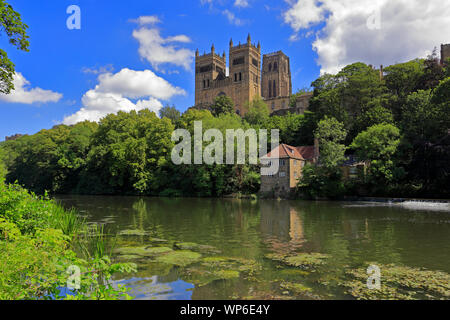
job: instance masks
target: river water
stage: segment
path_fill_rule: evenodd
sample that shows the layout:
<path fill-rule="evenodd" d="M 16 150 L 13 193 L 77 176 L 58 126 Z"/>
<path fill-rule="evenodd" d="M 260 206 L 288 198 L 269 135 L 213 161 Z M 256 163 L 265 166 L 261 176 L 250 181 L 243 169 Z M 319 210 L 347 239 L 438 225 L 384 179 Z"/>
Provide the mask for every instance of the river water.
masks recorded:
<path fill-rule="evenodd" d="M 91 223 L 103 224 L 114 249 L 113 258 L 117 261 L 133 261 L 139 266 L 136 273 L 122 275 L 114 279 L 116 283 L 125 284 L 131 289 L 130 294 L 137 299 L 353 299 L 346 289 L 336 285 L 336 279 L 348 279 L 347 271 L 353 268 L 366 268 L 368 264 L 379 265 L 383 282 L 383 266 L 392 265 L 450 273 L 450 204 L 430 203 L 414 203 L 400 204 L 357 202 L 324 202 L 218 199 L 191 199 L 85 196 L 61 196 L 56 199 L 67 207 L 74 207 Z M 273 255 L 292 256 L 303 253 L 319 253 L 327 256 L 325 264 L 312 267 L 294 267 L 273 259 Z M 159 257 L 179 251 L 194 255 L 173 264 Z M 127 252 L 123 248 L 156 248 L 162 249 L 158 254 Z M 293 291 L 291 284 L 301 284 L 303 289 Z"/>

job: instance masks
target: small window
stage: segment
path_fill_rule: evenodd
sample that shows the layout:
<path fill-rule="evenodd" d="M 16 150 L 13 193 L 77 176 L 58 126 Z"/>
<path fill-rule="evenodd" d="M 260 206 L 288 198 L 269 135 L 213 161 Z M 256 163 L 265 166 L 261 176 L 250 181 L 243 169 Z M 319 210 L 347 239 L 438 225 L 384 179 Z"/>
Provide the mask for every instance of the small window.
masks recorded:
<path fill-rule="evenodd" d="M 234 81 L 237 82 L 237 73 L 235 73 L 234 76 Z"/>
<path fill-rule="evenodd" d="M 284 172 L 280 172 L 279 176 L 281 177 L 285 177 L 286 175 L 286 173 Z"/>
<path fill-rule="evenodd" d="M 273 70 L 276 71 L 277 71 L 278 67 L 277 62 L 274 62 Z"/>
<path fill-rule="evenodd" d="M 242 74 L 243 73 L 239 72 L 239 81 L 242 81 Z"/>
<path fill-rule="evenodd" d="M 269 63 L 268 70 L 270 73 L 272 70 L 272 65 L 273 64 Z"/>
<path fill-rule="evenodd" d="M 271 106 L 272 110 L 276 109 L 275 108 L 275 104 L 273 101 Z"/>

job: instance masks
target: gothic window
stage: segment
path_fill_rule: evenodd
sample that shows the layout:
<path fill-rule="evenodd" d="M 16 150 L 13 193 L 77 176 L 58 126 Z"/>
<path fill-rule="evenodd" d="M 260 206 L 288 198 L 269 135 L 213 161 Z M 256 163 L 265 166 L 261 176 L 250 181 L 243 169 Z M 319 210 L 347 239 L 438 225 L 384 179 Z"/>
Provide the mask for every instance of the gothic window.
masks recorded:
<path fill-rule="evenodd" d="M 272 65 L 273 64 L 269 63 L 268 70 L 270 73 L 272 70 Z"/>
<path fill-rule="evenodd" d="M 278 62 L 274 62 L 273 70 L 276 71 L 277 71 L 278 66 L 277 63 Z"/>
<path fill-rule="evenodd" d="M 243 73 L 239 72 L 239 81 L 242 81 L 242 74 Z"/>
<path fill-rule="evenodd" d="M 276 82 L 274 79 L 273 84 L 273 97 L 276 97 L 277 96 L 276 89 Z"/>
<path fill-rule="evenodd" d="M 208 78 L 207 82 L 207 86 L 209 89 L 210 85 L 210 80 Z"/>
<path fill-rule="evenodd" d="M 269 80 L 269 86 L 268 87 L 269 91 L 268 89 L 269 97 L 270 99 L 272 96 L 272 91 L 271 80 Z"/>
<path fill-rule="evenodd" d="M 235 73 L 234 76 L 234 81 L 237 82 L 237 73 Z"/>
<path fill-rule="evenodd" d="M 206 80 L 203 80 L 203 88 L 206 88 Z"/>

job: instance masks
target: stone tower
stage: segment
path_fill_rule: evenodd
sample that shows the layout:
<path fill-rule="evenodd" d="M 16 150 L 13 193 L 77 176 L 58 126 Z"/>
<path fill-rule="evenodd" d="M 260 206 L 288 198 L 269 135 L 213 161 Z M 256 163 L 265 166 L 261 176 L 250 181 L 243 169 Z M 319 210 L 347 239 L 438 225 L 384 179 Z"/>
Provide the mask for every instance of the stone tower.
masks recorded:
<path fill-rule="evenodd" d="M 195 100 L 199 107 L 200 106 L 209 101 L 207 91 L 210 89 L 214 88 L 214 81 L 217 79 L 221 79 L 226 77 L 226 58 L 224 53 L 222 56 L 216 54 L 214 45 L 212 44 L 211 53 L 202 55 L 200 56 L 197 48 L 195 59 Z"/>
<path fill-rule="evenodd" d="M 245 115 L 247 103 L 252 101 L 257 96 L 261 96 L 261 89 L 260 85 L 261 73 L 261 48 L 260 43 L 256 46 L 251 43 L 250 33 L 247 38 L 247 44 L 241 44 L 240 42 L 237 46 L 233 46 L 232 40 L 230 41 L 229 56 L 229 76 L 232 84 L 231 95 L 230 95 L 235 104 L 236 114 Z"/>
<path fill-rule="evenodd" d="M 441 64 L 443 64 L 444 63 L 446 59 L 450 58 L 450 44 L 441 44 Z"/>
<path fill-rule="evenodd" d="M 272 111 L 287 108 L 289 103 L 289 98 L 292 93 L 292 89 L 290 65 L 289 57 L 285 55 L 282 51 L 280 51 L 269 54 L 263 55 L 262 78 L 262 96 L 267 102 Z"/>

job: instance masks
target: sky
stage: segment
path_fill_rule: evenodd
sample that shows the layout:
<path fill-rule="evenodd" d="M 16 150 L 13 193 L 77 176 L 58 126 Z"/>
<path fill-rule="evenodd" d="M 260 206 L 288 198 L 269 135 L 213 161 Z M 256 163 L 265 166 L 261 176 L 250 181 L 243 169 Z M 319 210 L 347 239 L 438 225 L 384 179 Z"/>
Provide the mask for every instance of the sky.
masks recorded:
<path fill-rule="evenodd" d="M 324 73 L 336 73 L 345 65 L 359 61 L 376 66 L 393 64 L 425 56 L 442 43 L 450 43 L 450 1 L 432 0 L 277 0 L 168 0 L 164 1 L 112 0 L 6 0 L 21 14 L 23 21 L 29 26 L 30 52 L 23 52 L 10 45 L 6 35 L 0 30 L 0 46 L 16 65 L 15 90 L 9 95 L 0 94 L 0 141 L 13 134 L 32 134 L 59 124 L 72 124 L 85 120 L 97 121 L 109 113 L 148 108 L 156 112 L 164 105 L 173 105 L 182 112 L 194 105 L 194 50 L 209 53 L 213 42 L 217 52 L 228 52 L 229 40 L 245 43 L 250 32 L 253 44 L 260 41 L 263 54 L 281 50 L 290 57 L 293 89 L 309 88 L 311 82 Z M 76 24 L 76 11 L 68 10 L 72 4 L 80 9 L 80 29 L 67 28 Z"/>

